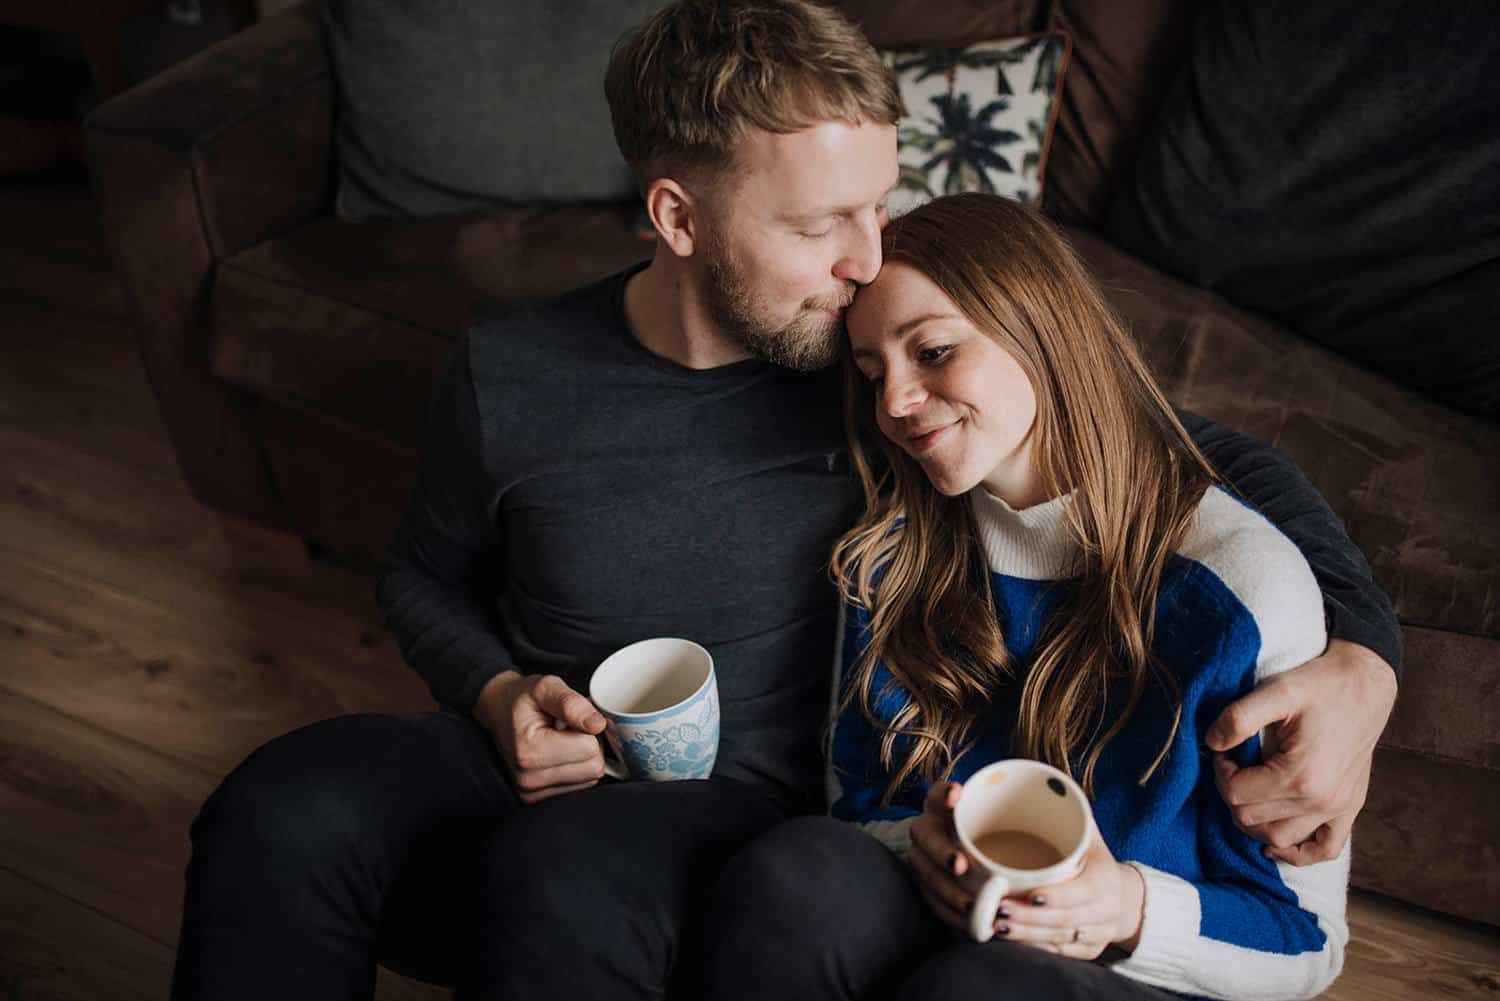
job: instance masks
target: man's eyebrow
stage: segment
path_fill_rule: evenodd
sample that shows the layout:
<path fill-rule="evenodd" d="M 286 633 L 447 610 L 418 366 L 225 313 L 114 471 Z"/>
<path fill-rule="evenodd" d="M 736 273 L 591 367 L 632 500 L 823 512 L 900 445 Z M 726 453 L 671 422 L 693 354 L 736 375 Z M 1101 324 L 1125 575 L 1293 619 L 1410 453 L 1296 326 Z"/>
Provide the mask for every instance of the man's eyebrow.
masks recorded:
<path fill-rule="evenodd" d="M 931 312 L 914 317 L 905 321 L 896 327 L 890 336 L 893 340 L 902 338 L 921 325 L 933 320 L 950 319 L 955 317 L 955 313 L 947 312 Z M 855 358 L 878 358 L 878 353 L 866 348 L 854 348 L 851 355 Z"/>

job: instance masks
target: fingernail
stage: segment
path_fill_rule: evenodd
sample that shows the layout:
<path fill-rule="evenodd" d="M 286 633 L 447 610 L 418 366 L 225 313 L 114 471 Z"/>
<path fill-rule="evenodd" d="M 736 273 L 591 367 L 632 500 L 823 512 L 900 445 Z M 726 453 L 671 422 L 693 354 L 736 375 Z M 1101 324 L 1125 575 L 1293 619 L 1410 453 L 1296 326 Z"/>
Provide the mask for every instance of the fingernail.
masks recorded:
<path fill-rule="evenodd" d="M 959 859 L 957 853 L 955 853 L 950 856 L 949 867 L 956 875 L 958 871 L 958 865 Z"/>
<path fill-rule="evenodd" d="M 1041 894 L 1034 894 L 1031 899 L 1031 903 L 1036 906 L 1044 906 L 1046 902 L 1045 896 Z"/>
<path fill-rule="evenodd" d="M 1010 932 L 1009 925 L 1001 924 L 996 929 L 996 934 L 1003 936 L 1008 936 Z"/>
<path fill-rule="evenodd" d="M 1000 907 L 997 912 L 999 918 L 1006 919 L 1010 918 L 1010 913 L 1006 907 Z"/>

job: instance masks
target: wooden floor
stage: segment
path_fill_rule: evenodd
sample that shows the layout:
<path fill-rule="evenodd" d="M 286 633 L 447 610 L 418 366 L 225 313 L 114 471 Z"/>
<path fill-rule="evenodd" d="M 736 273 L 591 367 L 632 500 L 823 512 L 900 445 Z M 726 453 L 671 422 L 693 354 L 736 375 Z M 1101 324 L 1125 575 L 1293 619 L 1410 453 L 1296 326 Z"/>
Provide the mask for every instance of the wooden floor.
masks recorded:
<path fill-rule="evenodd" d="M 190 819 L 217 781 L 259 743 L 296 726 L 343 712 L 428 706 L 428 697 L 381 628 L 366 579 L 305 559 L 299 541 L 221 518 L 198 506 L 182 484 L 135 350 L 134 335 L 86 185 L 61 183 L 0 186 L 0 1001 L 130 1001 L 165 998 L 170 977 Z M 1351 904 L 1353 937 L 1344 976 L 1327 997 L 1363 1001 L 1500 996 L 1500 933 L 1357 892 Z M 439 998 L 441 992 L 382 974 L 380 998 Z"/>

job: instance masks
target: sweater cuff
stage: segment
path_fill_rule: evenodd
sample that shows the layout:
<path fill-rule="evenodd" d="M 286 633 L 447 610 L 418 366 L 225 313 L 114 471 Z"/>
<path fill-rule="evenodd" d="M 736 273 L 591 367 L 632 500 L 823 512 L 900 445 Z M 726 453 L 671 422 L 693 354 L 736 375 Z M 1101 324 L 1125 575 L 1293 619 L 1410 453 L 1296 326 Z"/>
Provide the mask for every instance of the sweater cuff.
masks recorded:
<path fill-rule="evenodd" d="M 1328 638 L 1342 640 L 1366 647 L 1382 658 L 1393 670 L 1399 683 L 1402 673 L 1403 639 L 1399 623 L 1392 620 L 1388 627 L 1382 623 L 1373 623 L 1358 615 L 1344 604 L 1324 594 L 1324 601 Z"/>
<path fill-rule="evenodd" d="M 916 817 L 909 817 L 896 820 L 879 820 L 860 822 L 859 826 L 879 841 L 898 857 L 904 860 L 909 859 L 910 847 L 910 828 Z"/>
<path fill-rule="evenodd" d="M 1132 955 L 1113 964 L 1111 969 L 1143 982 L 1179 991 L 1194 980 L 1186 973 L 1193 963 L 1194 945 L 1198 941 L 1201 923 L 1201 902 L 1196 888 L 1185 880 L 1162 871 L 1136 862 L 1125 862 L 1140 873 L 1145 885 L 1144 914 L 1139 941 Z"/>

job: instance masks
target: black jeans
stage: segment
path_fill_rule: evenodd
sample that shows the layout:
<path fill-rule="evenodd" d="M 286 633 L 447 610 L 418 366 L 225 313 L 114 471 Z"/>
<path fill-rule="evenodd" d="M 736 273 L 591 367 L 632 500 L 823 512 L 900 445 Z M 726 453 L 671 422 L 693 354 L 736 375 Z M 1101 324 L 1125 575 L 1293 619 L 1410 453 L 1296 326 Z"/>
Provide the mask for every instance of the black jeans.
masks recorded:
<path fill-rule="evenodd" d="M 1164 1001 L 1175 996 L 1118 975 L 1103 966 L 1000 940 L 980 945 L 959 937 L 930 913 L 906 864 L 856 826 L 820 816 L 789 820 L 755 841 L 723 869 L 710 896 L 691 955 L 685 958 L 687 996 L 725 1001 L 779 997 L 847 1001 L 971 1001 L 1000 997 L 1008 1001 Z"/>
<path fill-rule="evenodd" d="M 471 719 L 449 712 L 351 715 L 317 723 L 272 741 L 252 754 L 212 794 L 192 826 L 192 852 L 172 994 L 174 1001 L 237 999 L 334 1001 L 371 998 L 377 961 L 406 974 L 455 985 L 458 998 L 659 998 L 666 994 L 685 930 L 696 918 L 703 894 L 727 858 L 787 815 L 770 797 L 740 782 L 608 783 L 526 807 L 516 798 L 488 736 Z"/>

